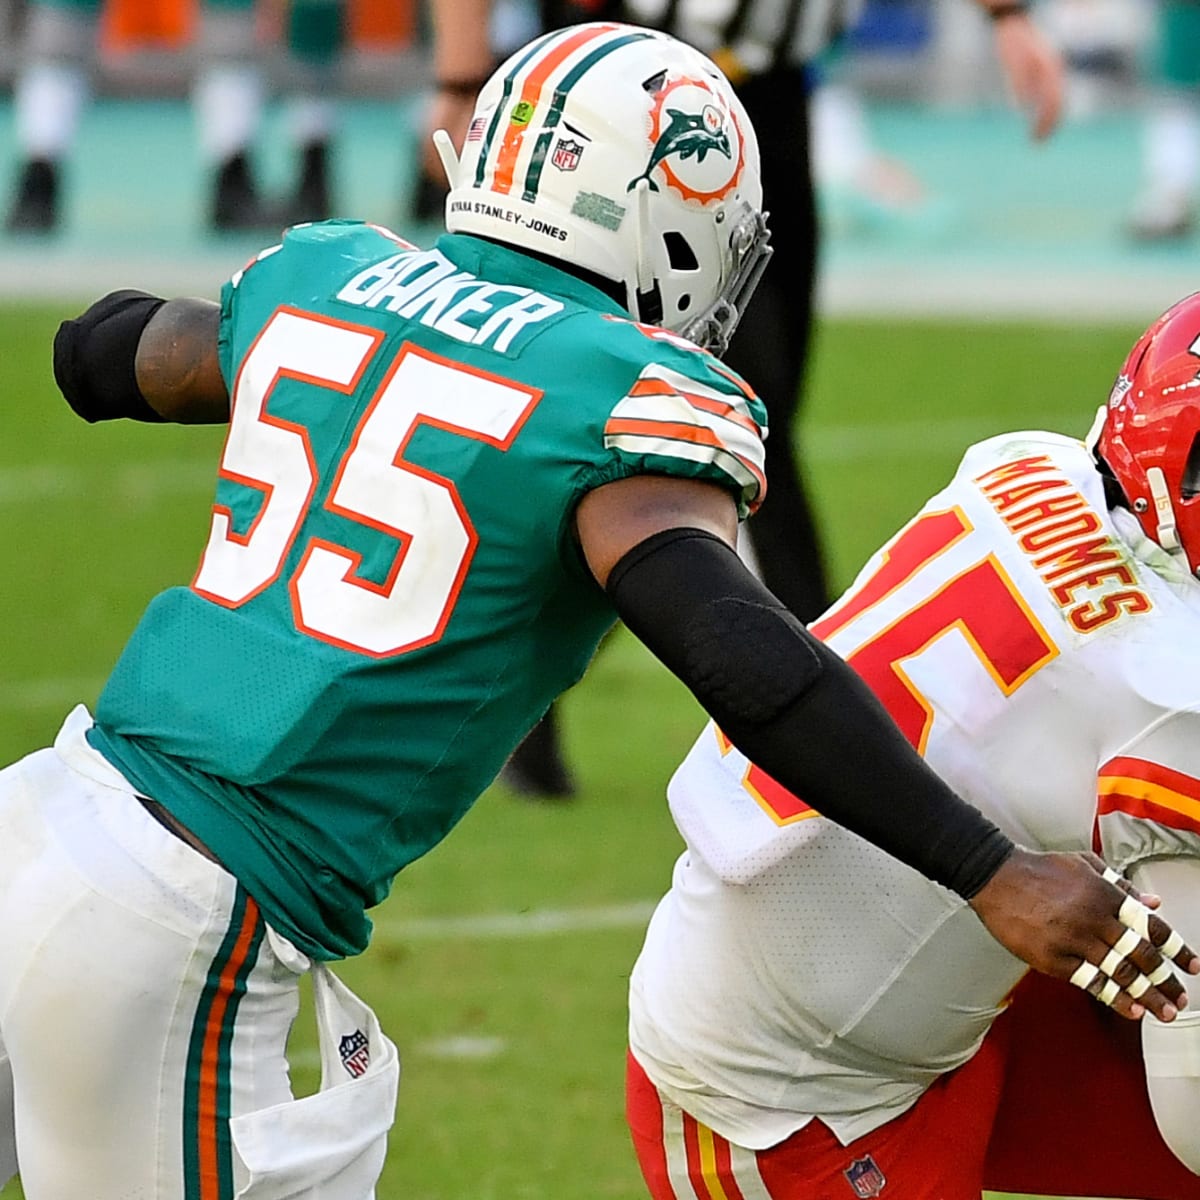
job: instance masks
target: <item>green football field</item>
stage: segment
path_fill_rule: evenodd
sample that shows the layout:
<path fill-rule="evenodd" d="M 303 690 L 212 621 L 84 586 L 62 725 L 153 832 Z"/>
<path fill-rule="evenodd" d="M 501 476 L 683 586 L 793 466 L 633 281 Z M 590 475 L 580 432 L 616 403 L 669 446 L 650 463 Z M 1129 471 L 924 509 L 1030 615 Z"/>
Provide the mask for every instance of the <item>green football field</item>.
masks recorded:
<path fill-rule="evenodd" d="M 702 723 L 693 701 L 629 637 L 617 634 L 563 705 L 567 746 L 582 787 L 575 804 L 533 805 L 496 786 L 444 844 L 400 878 L 389 901 L 378 910 L 374 945 L 340 972 L 377 1010 L 404 1057 L 405 1075 L 380 1200 L 641 1200 L 643 1193 L 622 1120 L 624 992 L 649 907 L 666 884 L 679 846 L 662 797 L 669 774 Z M 162 586 L 188 581 L 205 535 L 219 430 L 83 425 L 55 398 L 48 353 L 55 324 L 73 308 L 0 308 L 0 540 L 5 568 L 0 598 L 0 761 L 45 744 L 74 702 L 93 702 L 108 668 L 148 599 Z M 1097 328 L 838 320 L 821 327 L 803 438 L 835 581 L 844 586 L 867 554 L 946 481 L 966 444 L 1006 428 L 1043 427 L 1083 434 L 1141 323 Z M 294 1039 L 297 1083 L 312 1087 L 314 1054 L 307 1026 Z"/>

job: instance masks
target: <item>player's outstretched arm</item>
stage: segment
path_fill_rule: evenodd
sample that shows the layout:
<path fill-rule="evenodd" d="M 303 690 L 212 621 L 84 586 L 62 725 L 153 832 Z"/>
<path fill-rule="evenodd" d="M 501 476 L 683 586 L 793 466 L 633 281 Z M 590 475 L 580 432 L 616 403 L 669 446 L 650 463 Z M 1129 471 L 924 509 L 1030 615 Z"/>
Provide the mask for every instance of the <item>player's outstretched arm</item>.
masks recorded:
<path fill-rule="evenodd" d="M 168 301 L 154 315 L 144 329 L 139 340 L 135 363 L 138 388 L 149 404 L 166 420 L 183 423 L 223 423 L 229 419 L 230 399 L 220 368 L 218 351 L 219 305 L 204 299 L 182 298 Z"/>
<path fill-rule="evenodd" d="M 229 398 L 218 360 L 219 306 L 209 300 L 187 298 L 166 300 L 135 290 L 121 290 L 102 297 L 78 317 L 61 323 L 54 340 L 53 359 L 55 380 L 71 407 L 88 422 L 121 418 L 186 423 L 222 423 L 229 418 Z"/>
<path fill-rule="evenodd" d="M 733 548 L 737 522 L 732 499 L 718 487 L 698 481 L 640 476 L 601 486 L 583 498 L 576 513 L 576 528 L 587 563 L 629 628 L 685 683 L 729 738 L 749 758 L 820 812 L 970 901 L 988 929 L 1012 952 L 1042 972 L 1070 980 L 1085 961 L 1099 963 L 1122 937 L 1124 892 L 1105 879 L 1086 856 L 1020 851 L 995 825 L 954 793 L 919 757 L 857 674 L 802 626 L 744 567 Z M 1169 972 L 1136 998 L 1123 989 L 1113 1007 L 1136 1018 L 1148 1010 L 1169 1021 L 1184 1002 L 1181 986 Z M 1152 972 L 1162 958 L 1147 941 L 1134 958 Z M 1177 960 L 1191 969 L 1193 954 L 1184 947 Z"/>

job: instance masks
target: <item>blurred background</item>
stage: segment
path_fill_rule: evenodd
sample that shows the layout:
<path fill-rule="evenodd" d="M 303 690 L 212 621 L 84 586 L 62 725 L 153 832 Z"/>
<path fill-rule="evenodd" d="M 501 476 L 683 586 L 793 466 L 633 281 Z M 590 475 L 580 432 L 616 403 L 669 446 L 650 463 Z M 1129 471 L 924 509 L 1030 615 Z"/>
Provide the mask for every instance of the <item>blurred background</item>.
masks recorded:
<path fill-rule="evenodd" d="M 429 87 L 427 13 L 407 0 L 348 0 L 335 54 L 325 2 L 110 0 L 89 17 L 87 45 L 77 38 L 82 0 L 0 0 L 0 762 L 45 744 L 75 702 L 93 703 L 111 663 L 153 593 L 190 579 L 206 533 L 221 430 L 82 425 L 54 392 L 49 349 L 57 323 L 112 287 L 210 295 L 292 217 L 328 212 L 384 223 L 423 245 L 436 235 L 435 211 L 419 196 L 417 162 Z M 1042 427 L 1083 435 L 1135 336 L 1169 303 L 1200 286 L 1200 238 L 1194 222 L 1200 151 L 1200 6 L 1142 0 L 1039 0 L 1033 16 L 1063 50 L 1070 67 L 1065 119 L 1050 139 L 1031 145 L 1026 118 L 1007 100 L 987 21 L 968 0 L 870 0 L 856 29 L 816 66 L 813 127 L 822 222 L 816 334 L 803 422 L 807 475 L 835 589 L 844 588 L 870 553 L 947 480 L 968 443 L 1009 428 Z M 621 633 L 564 703 L 563 739 L 579 788 L 572 804 L 534 804 L 497 783 L 442 847 L 404 873 L 379 911 L 373 948 L 342 972 L 376 1007 L 407 1062 L 381 1200 L 543 1200 L 586 1196 L 639 1200 L 643 1193 L 621 1115 L 626 980 L 647 918 L 680 847 L 663 800 L 665 782 L 703 723 L 689 695 Z M 496 47 L 522 41 L 532 16 L 527 5 L 511 0 L 497 7 Z M 315 1056 L 308 1028 L 297 1033 L 294 1061 L 299 1086 L 312 1086 Z"/>
<path fill-rule="evenodd" d="M 1034 18 L 1063 51 L 1070 68 L 1066 114 L 1056 134 L 1031 149 L 1021 116 L 1008 103 L 986 20 L 969 0 L 869 0 L 855 28 L 817 63 L 813 118 L 816 172 L 825 220 L 820 282 L 821 313 L 894 312 L 1147 317 L 1190 287 L 1194 204 L 1200 179 L 1200 5 L 1142 0 L 1039 0 Z M 239 250 L 213 235 L 214 177 L 231 145 L 245 151 L 263 218 L 220 231 L 259 241 L 294 214 L 311 133 L 325 143 L 325 197 L 337 214 L 379 221 L 419 235 L 415 163 L 428 84 L 427 17 L 416 0 L 345 0 L 340 34 L 329 33 L 337 6 L 317 0 L 261 0 L 249 13 L 249 0 L 94 0 L 93 45 L 70 45 L 75 33 L 35 28 L 47 11 L 76 19 L 88 0 L 0 0 L 0 194 L 9 227 L 30 228 L 12 218 L 31 156 L 57 159 L 57 213 L 52 231 L 0 233 L 0 293 L 84 296 L 131 271 L 150 289 L 212 291 L 230 270 Z M 493 39 L 499 49 L 517 43 L 534 27 L 530 0 L 497 3 Z M 216 19 L 233 13 L 241 23 L 222 33 Z M 298 36 L 290 23 L 306 12 L 308 25 Z M 71 62 L 77 81 L 63 80 L 62 63 Z"/>

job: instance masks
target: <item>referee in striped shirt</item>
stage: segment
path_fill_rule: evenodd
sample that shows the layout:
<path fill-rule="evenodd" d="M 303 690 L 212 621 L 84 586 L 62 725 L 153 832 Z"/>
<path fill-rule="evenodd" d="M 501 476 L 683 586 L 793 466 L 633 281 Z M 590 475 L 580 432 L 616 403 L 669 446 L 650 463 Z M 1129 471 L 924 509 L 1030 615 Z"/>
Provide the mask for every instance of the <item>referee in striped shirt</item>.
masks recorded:
<path fill-rule="evenodd" d="M 590 20 L 615 19 L 664 30 L 710 55 L 735 86 L 755 127 L 761 152 L 764 208 L 769 214 L 774 254 L 724 359 L 749 381 L 767 405 L 774 435 L 766 441 L 767 500 L 747 526 L 759 572 L 767 585 L 803 622 L 816 618 L 831 601 L 820 544 L 805 488 L 797 450 L 798 422 L 812 322 L 818 239 L 816 204 L 809 152 L 810 63 L 856 21 L 864 0 L 540 0 L 540 17 L 545 30 Z M 446 128 L 460 148 L 477 94 L 498 63 L 489 37 L 492 0 L 433 0 L 435 95 L 428 128 Z M 1030 111 L 1032 136 L 1042 139 L 1056 126 L 1065 89 L 1063 60 L 1029 18 L 1024 0 L 963 0 L 978 4 L 992 19 L 996 51 L 1014 99 Z M 552 720 L 537 729 L 515 757 L 510 782 L 544 798 L 570 793 L 571 779 L 560 759 Z M 422 168 L 429 179 L 442 179 L 431 145 Z"/>

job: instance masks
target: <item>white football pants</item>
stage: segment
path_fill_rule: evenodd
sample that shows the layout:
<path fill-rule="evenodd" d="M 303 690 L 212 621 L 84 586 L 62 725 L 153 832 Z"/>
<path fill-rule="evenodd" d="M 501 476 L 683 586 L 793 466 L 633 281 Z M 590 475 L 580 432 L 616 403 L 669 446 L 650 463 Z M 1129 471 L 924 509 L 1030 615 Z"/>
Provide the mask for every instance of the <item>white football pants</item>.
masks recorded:
<path fill-rule="evenodd" d="M 187 845 L 148 815 L 125 780 L 84 740 L 90 717 L 78 707 L 54 743 L 0 772 L 0 1181 L 19 1171 L 27 1200 L 234 1200 L 369 1200 L 382 1166 L 399 1076 L 399 1059 L 371 1012 L 320 964 L 313 973 L 323 1065 L 322 1091 L 297 1101 L 292 1096 L 284 1047 L 298 1008 L 298 981 L 310 961 L 265 924 L 254 902 L 229 873 Z"/>

